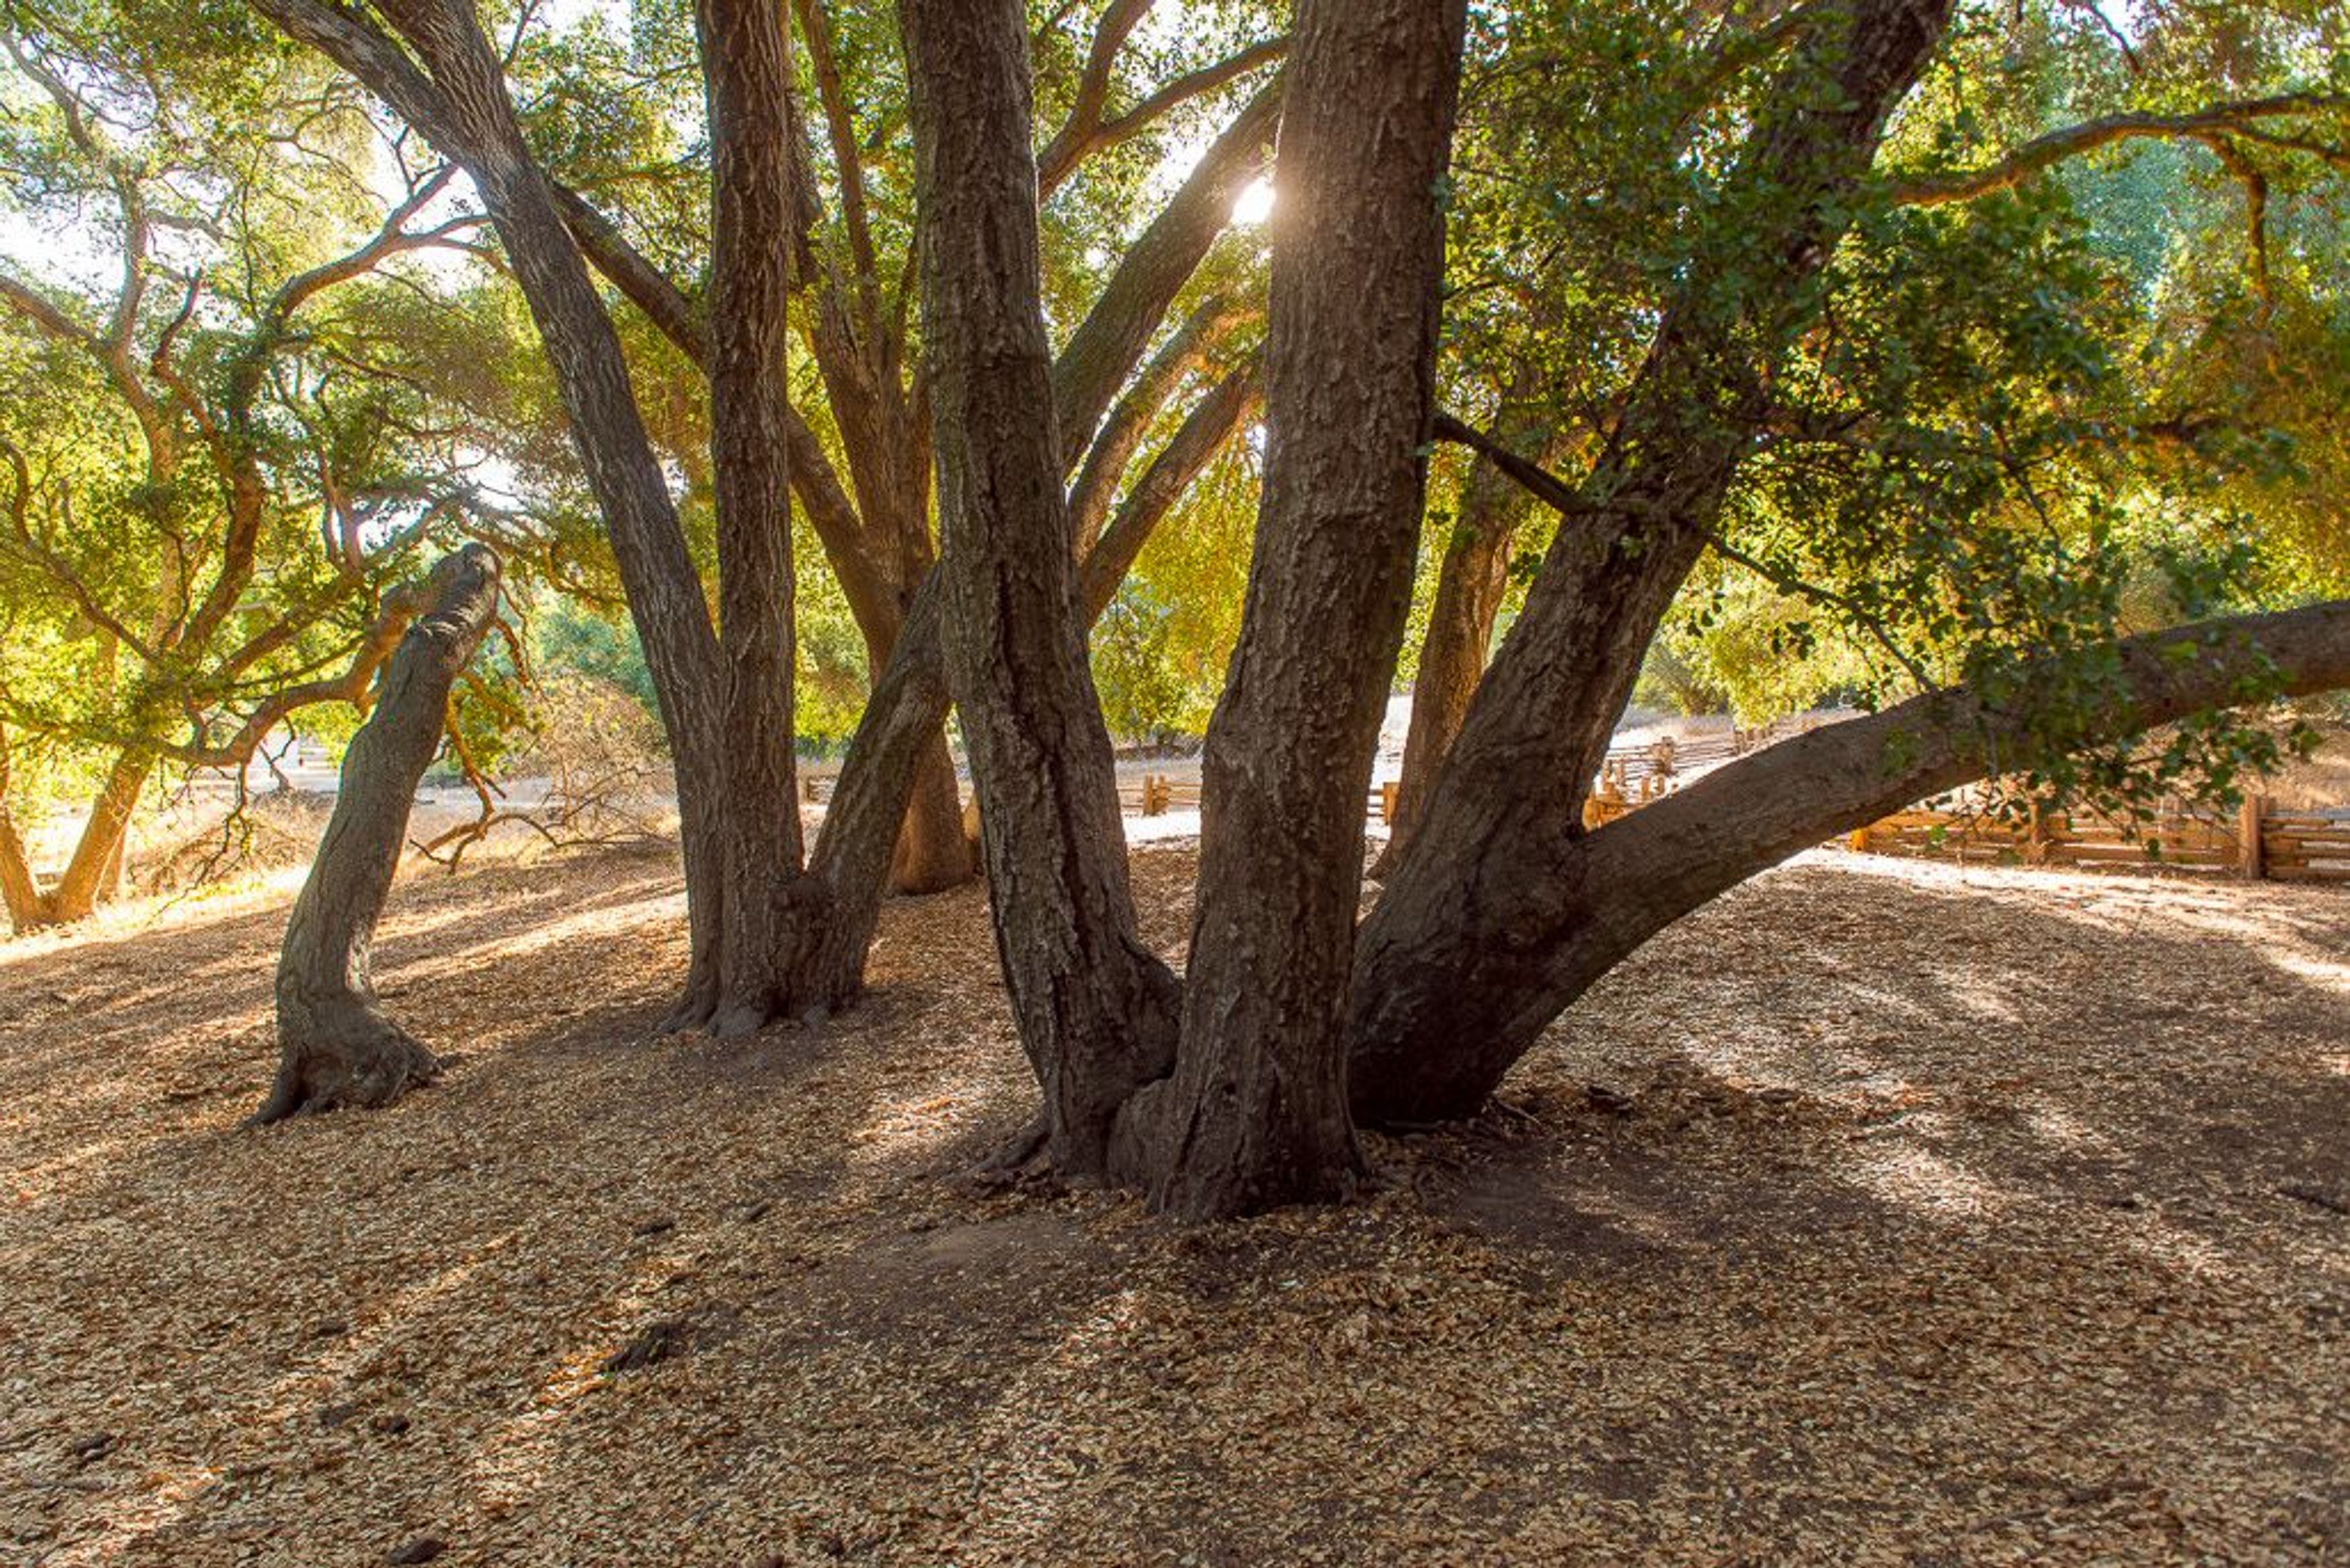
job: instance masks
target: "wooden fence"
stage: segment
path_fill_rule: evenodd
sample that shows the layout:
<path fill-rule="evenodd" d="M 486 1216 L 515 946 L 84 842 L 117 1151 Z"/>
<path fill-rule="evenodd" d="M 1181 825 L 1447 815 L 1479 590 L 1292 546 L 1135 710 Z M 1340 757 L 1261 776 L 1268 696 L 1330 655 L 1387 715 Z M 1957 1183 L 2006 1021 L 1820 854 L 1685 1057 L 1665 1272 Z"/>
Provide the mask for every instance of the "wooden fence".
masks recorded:
<path fill-rule="evenodd" d="M 1856 850 L 1976 863 L 2157 868 L 2278 880 L 2350 883 L 2350 816 L 2282 810 L 2255 796 L 2230 816 L 2172 808 L 2132 823 L 2089 813 L 2033 813 L 2023 821 L 2004 821 L 1981 814 L 1921 809 L 1898 812 L 1849 836 Z"/>

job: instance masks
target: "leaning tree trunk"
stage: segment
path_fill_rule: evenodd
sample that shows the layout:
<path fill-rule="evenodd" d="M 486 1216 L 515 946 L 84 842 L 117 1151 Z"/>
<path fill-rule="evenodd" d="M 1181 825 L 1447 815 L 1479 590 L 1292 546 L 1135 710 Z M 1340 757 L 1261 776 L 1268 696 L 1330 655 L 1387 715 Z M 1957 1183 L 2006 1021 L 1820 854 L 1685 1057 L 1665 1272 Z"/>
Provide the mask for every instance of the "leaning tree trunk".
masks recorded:
<path fill-rule="evenodd" d="M 89 918 L 99 904 L 119 890 L 128 829 L 140 794 L 156 763 L 153 753 L 141 750 L 126 750 L 117 760 L 93 802 L 91 811 L 68 864 L 54 887 L 32 894 L 25 915 L 15 919 L 18 930 L 70 924 Z M 11 894 L 12 916 L 23 889 Z M 16 880 L 8 872 L 0 869 L 0 879 Z M 16 857 L 21 865 L 21 845 L 16 845 Z"/>
<path fill-rule="evenodd" d="M 1488 1022 L 1486 998 L 1537 982 L 1549 957 L 1545 933 L 1582 870 L 1578 788 L 1597 769 L 1650 639 L 1706 543 L 1770 400 L 1767 387 L 1778 357 L 1817 313 L 1815 280 L 1853 213 L 1887 117 L 1929 60 L 1949 22 L 1950 0 L 1858 0 L 1846 14 L 1827 13 L 1811 45 L 1787 68 L 1749 137 L 1724 198 L 1752 219 L 1696 255 L 1628 395 L 1624 416 L 1582 488 L 1583 511 L 1563 522 L 1522 613 L 1478 690 L 1412 842 L 1356 942 L 1352 1095 L 1357 1116 L 1419 1121 L 1433 1114 L 1382 1081 L 1391 1063 L 1475 1035 Z M 1482 996 L 1461 983 L 1471 971 L 1490 977 Z"/>
<path fill-rule="evenodd" d="M 942 545 L 938 569 L 951 628 L 946 659 L 972 760 L 999 955 L 1021 1037 L 1044 1092 L 1046 1128 L 1055 1161 L 1070 1173 L 1102 1170 L 1118 1110 L 1139 1085 L 1163 1073 L 1173 1055 L 1175 980 L 1141 942 L 1135 926 L 1111 751 L 1079 628 L 1045 324 L 1024 27 L 1019 0 L 909 0 L 901 6 L 918 156 L 918 207 L 925 215 L 922 280 L 926 348 L 932 368 Z"/>
<path fill-rule="evenodd" d="M 370 944 L 404 845 L 414 792 L 442 738 L 450 689 L 488 630 L 498 601 L 499 568 L 493 552 L 474 543 L 438 562 L 425 587 L 429 607 L 409 630 L 386 669 L 373 713 L 345 753 L 337 801 L 311 871 L 289 920 L 275 982 L 281 1061 L 271 1094 L 254 1119 L 261 1123 L 348 1106 L 379 1106 L 439 1073 L 436 1058 L 382 1012 L 370 981 Z"/>
<path fill-rule="evenodd" d="M 1674 920 L 1768 867 L 1922 798 L 1983 777 L 2029 739 L 2043 701 L 2068 701 L 2062 659 L 2025 668 L 1995 704 L 1958 687 L 1767 747 L 1579 839 L 1538 907 L 1520 906 L 1525 924 L 1447 973 L 1423 977 L 1442 997 L 1395 982 L 1357 992 L 1353 1062 L 1355 1113 L 1367 1123 L 1430 1121 L 1472 1115 L 1554 1018 L 1624 958 Z M 2350 685 L 2350 599 L 2291 611 L 2206 623 L 2126 639 L 2112 649 L 2117 680 L 2101 711 L 2064 715 L 2089 741 L 2117 738 L 2253 695 L 2293 696 Z"/>
<path fill-rule="evenodd" d="M 1268 440 L 1264 485 L 1241 637 L 1203 760 L 1202 848 L 1176 1073 L 1138 1102 L 1132 1117 L 1154 1207 L 1189 1218 L 1216 1218 L 1344 1194 L 1360 1169 L 1344 1081 L 1347 994 L 1363 864 L 1363 812 L 1379 725 L 1407 615 L 1426 472 L 1444 239 L 1439 189 L 1449 157 L 1464 15 L 1460 0 L 1307 0 L 1300 5 L 1275 171 L 1280 186 L 1265 362 Z"/>

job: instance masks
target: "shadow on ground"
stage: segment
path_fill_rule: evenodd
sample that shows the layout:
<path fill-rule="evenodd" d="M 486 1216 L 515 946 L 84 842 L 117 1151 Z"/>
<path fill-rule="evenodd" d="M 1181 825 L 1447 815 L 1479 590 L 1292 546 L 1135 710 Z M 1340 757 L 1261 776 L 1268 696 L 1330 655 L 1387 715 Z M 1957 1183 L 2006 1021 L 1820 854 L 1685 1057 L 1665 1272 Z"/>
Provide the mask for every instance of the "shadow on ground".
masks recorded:
<path fill-rule="evenodd" d="M 682 893 L 666 861 L 613 856 L 404 884 L 377 960 L 391 1004 L 457 1064 L 443 1085 L 384 1112 L 242 1130 L 272 1068 L 267 974 L 283 905 L 0 952 L 0 1563 L 364 1564 L 437 1541 L 442 1563 L 1742 1561 L 2320 1561 L 2350 1549 L 2339 1412 L 2348 1400 L 2350 907 L 2336 894 L 1975 871 L 1814 856 L 1676 927 L 1564 1019 L 1479 1124 L 1373 1145 L 1379 1185 L 1355 1207 L 1178 1232 L 1113 1195 L 988 1189 L 960 1174 L 1029 1107 L 977 893 L 894 904 L 884 919 L 870 1002 L 828 1023 L 728 1046 L 650 1036 L 683 961 Z M 1181 939 L 1189 857 L 1154 850 L 1137 862 L 1155 941 Z"/>

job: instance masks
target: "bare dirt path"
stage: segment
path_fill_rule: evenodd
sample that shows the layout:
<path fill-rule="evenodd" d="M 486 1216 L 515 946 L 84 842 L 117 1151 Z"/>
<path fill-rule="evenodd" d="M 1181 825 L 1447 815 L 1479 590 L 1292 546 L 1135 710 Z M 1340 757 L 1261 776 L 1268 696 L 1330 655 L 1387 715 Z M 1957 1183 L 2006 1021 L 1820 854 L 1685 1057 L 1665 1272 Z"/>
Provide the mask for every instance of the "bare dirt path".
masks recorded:
<path fill-rule="evenodd" d="M 271 1071 L 267 977 L 283 898 L 0 949 L 0 1564 L 525 1564 L 887 1563 L 2326 1563 L 2350 1555 L 2350 899 L 2323 891 L 1970 870 L 1818 854 L 1762 880 L 1665 936 L 1557 1027 L 1483 1125 L 1373 1145 L 1382 1185 L 1355 1208 L 1180 1233 L 1106 1194 L 989 1191 L 955 1177 L 1027 1106 L 976 892 L 891 908 L 868 1006 L 742 1047 L 645 1038 L 683 961 L 680 885 L 663 859 L 608 855 L 403 883 L 379 953 L 383 988 L 421 1035 L 461 1057 L 447 1084 L 386 1112 L 239 1131 Z M 1153 849 L 1138 863 L 1155 940 L 1181 939 L 1189 856 Z"/>

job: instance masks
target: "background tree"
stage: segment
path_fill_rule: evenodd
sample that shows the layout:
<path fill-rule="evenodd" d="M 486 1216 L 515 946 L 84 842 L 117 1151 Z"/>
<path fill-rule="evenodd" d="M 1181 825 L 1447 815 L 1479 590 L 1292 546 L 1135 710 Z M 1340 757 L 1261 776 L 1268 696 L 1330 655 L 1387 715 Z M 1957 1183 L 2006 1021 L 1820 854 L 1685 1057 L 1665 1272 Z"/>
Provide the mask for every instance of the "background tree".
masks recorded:
<path fill-rule="evenodd" d="M 721 845 L 741 839 L 730 814 L 772 810 L 766 795 L 718 789 L 752 704 L 787 699 L 740 681 L 723 698 L 715 642 L 691 548 L 660 470 L 622 338 L 584 268 L 591 261 L 686 358 L 714 376 L 716 341 L 697 302 L 579 192 L 551 179 L 515 107 L 510 74 L 522 51 L 495 49 L 470 7 L 439 1 L 384 6 L 385 32 L 369 17 L 309 0 L 255 0 L 260 10 L 294 36 L 318 48 L 472 175 L 546 343 L 577 444 L 605 518 L 677 761 L 696 958 L 675 1023 L 750 1028 L 767 1016 L 833 1005 L 857 990 L 889 852 L 923 777 L 937 781 L 946 697 L 936 636 L 917 586 L 929 573 L 927 434 L 909 415 L 928 396 L 904 363 L 904 299 L 886 309 L 873 185 L 861 171 L 872 159 L 837 100 L 827 112 L 842 226 L 836 237 L 816 228 L 816 179 L 798 178 L 792 222 L 769 244 L 793 251 L 811 288 L 800 335 L 813 347 L 862 513 L 805 416 L 787 407 L 781 419 L 785 449 L 756 459 L 789 477 L 871 646 L 889 653 L 806 875 L 777 841 L 775 861 L 733 865 Z M 1056 359 L 1052 397 L 1063 429 L 1092 431 L 1221 233 L 1271 133 L 1275 100 L 1261 89 L 1119 258 Z M 1110 80 L 1146 7 L 1114 5 L 1097 20 L 1057 166 L 1064 179 L 1089 155 L 1123 145 L 1170 110 L 1226 87 L 1279 52 L 1253 47 L 1165 84 L 1130 109 L 1113 111 Z M 768 888 L 792 913 L 774 929 L 781 949 L 761 965 L 791 981 L 746 997 L 727 991 L 726 889 L 746 882 Z M 799 16 L 818 100 L 828 100 L 827 14 L 808 7 Z M 1074 440 L 1061 456 L 1064 477 L 1080 472 L 1088 443 Z M 745 132 L 713 109 L 712 145 Z M 733 602 L 721 546 L 718 599 Z M 837 244 L 853 260 L 847 268 L 827 263 Z M 953 815 L 954 856 L 962 856 L 959 811 Z M 884 91 L 879 132 L 892 133 Z"/>
<path fill-rule="evenodd" d="M 117 880 L 132 809 L 158 767 L 242 767 L 271 732 L 309 705 L 361 702 L 410 615 L 389 591 L 427 541 L 471 533 L 527 545 L 545 540 L 541 524 L 484 497 L 474 478 L 484 428 L 444 376 L 448 338 L 411 307 L 424 254 L 470 249 L 475 220 L 440 209 L 451 171 L 378 143 L 372 127 L 324 100 L 282 49 L 210 16 L 163 29 L 143 13 L 42 11 L 14 2 L 0 17 L 9 70 L 0 202 L 13 233 L 49 236 L 0 262 L 0 576 L 13 625 L 0 664 L 0 722 L 13 753 L 90 780 L 94 799 L 70 861 L 53 888 L 36 888 L 15 829 L 0 830 L 0 882 L 18 928 L 81 918 Z M 451 295 L 437 327 L 464 318 L 465 300 Z"/>

